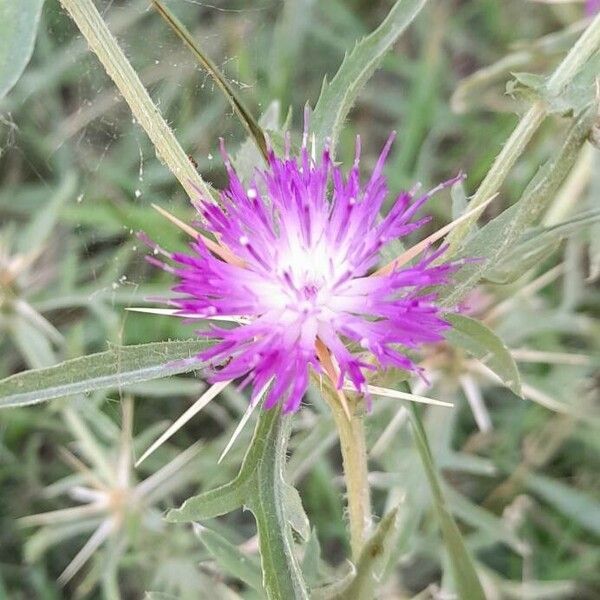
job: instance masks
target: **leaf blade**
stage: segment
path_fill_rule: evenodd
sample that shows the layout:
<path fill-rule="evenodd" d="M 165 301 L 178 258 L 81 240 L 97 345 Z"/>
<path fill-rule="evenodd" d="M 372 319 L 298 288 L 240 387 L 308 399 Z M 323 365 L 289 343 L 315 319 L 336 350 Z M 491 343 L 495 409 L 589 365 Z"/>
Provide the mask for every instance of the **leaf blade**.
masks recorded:
<path fill-rule="evenodd" d="M 196 524 L 193 531 L 214 558 L 221 568 L 259 592 L 263 592 L 262 580 L 259 563 L 254 557 L 244 553 L 236 546 L 220 534 L 212 529 Z"/>
<path fill-rule="evenodd" d="M 473 561 L 466 547 L 457 525 L 452 516 L 448 507 L 433 459 L 426 433 L 416 408 L 411 406 L 410 411 L 416 448 L 421 459 L 432 494 L 435 509 L 444 542 L 447 548 L 458 597 L 473 600 L 485 600 L 485 595 L 474 566 Z"/>
<path fill-rule="evenodd" d="M 188 30 L 174 14 L 159 0 L 152 0 L 153 5 L 159 14 L 191 51 L 194 56 L 225 95 L 243 125 L 246 129 L 265 159 L 268 160 L 268 149 L 265 135 L 259 124 L 241 99 L 214 63 L 203 51 Z"/>
<path fill-rule="evenodd" d="M 465 315 L 458 314 L 446 314 L 444 318 L 451 323 L 452 328 L 445 333 L 446 338 L 454 345 L 461 347 L 477 358 L 483 360 L 487 355 L 492 355 L 487 366 L 499 376 L 507 387 L 517 395 L 522 397 L 520 374 L 516 363 L 508 348 L 497 334 L 481 322 Z"/>
<path fill-rule="evenodd" d="M 11 376 L 0 381 L 0 408 L 29 405 L 56 398 L 106 388 L 118 388 L 124 385 L 191 371 L 202 367 L 203 363 L 197 360 L 190 360 L 207 346 L 208 341 L 192 340 L 161 342 L 129 346 L 114 346 L 107 351 L 68 360 L 51 367 L 26 371 Z"/>
<path fill-rule="evenodd" d="M 375 71 L 386 53 L 425 5 L 426 0 L 398 0 L 394 5 L 382 23 L 369 35 L 358 42 L 350 53 L 346 55 L 338 71 L 330 83 L 324 82 L 321 92 L 311 119 L 311 129 L 315 135 L 317 151 L 322 149 L 327 138 L 331 138 L 331 148 L 335 148 L 341 127 L 359 92 L 366 82 Z"/>
<path fill-rule="evenodd" d="M 17 2 L 10 0 L 0 0 L 0 100 L 4 97 L 17 82 L 29 62 L 32 55 L 44 0 L 24 0 Z"/>

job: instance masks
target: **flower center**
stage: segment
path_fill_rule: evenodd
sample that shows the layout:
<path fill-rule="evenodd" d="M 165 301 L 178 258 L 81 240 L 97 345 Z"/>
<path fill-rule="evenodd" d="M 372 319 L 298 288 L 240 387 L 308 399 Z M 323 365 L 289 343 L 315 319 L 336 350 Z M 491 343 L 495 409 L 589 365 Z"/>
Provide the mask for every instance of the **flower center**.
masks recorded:
<path fill-rule="evenodd" d="M 320 289 L 313 283 L 306 283 L 301 290 L 301 293 L 306 300 L 316 300 L 317 295 Z"/>

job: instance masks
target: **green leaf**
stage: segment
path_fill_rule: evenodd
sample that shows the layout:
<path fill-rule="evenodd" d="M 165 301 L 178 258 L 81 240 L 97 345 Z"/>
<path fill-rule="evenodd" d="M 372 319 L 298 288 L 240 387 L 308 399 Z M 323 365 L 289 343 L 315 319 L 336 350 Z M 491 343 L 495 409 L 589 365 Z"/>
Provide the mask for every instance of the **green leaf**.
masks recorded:
<path fill-rule="evenodd" d="M 489 356 L 489 360 L 486 361 L 487 366 L 499 376 L 507 387 L 517 395 L 522 396 L 520 376 L 516 363 L 509 350 L 499 336 L 485 325 L 479 321 L 461 314 L 446 314 L 444 318 L 453 326 L 445 335 L 450 343 L 464 349 L 477 358 L 481 360 Z"/>
<path fill-rule="evenodd" d="M 283 499 L 286 509 L 287 520 L 291 526 L 300 536 L 304 540 L 308 540 L 310 535 L 310 523 L 302 504 L 301 498 L 296 488 L 289 484 L 284 483 L 282 490 L 284 495 Z"/>
<path fill-rule="evenodd" d="M 592 106 L 573 123 L 556 155 L 546 163 L 533 178 L 523 193 L 519 201 L 484 226 L 463 245 L 460 251 L 460 256 L 480 259 L 464 265 L 453 277 L 453 285 L 441 291 L 440 300 L 445 305 L 450 306 L 455 304 L 510 252 L 528 227 L 537 220 L 551 201 L 555 192 L 578 157 L 580 149 L 586 140 L 596 116 L 596 111 Z"/>
<path fill-rule="evenodd" d="M 238 176 L 243 183 L 249 184 L 254 176 L 257 168 L 261 166 L 262 160 L 260 156 L 256 151 L 256 145 L 252 137 L 248 137 L 240 146 L 234 156 L 232 156 L 232 162 Z M 261 116 L 259 120 L 259 125 L 266 131 L 278 131 L 280 127 L 280 103 L 274 100 L 267 108 Z"/>
<path fill-rule="evenodd" d="M 161 342 L 129 346 L 113 346 L 107 351 L 65 361 L 55 366 L 18 373 L 0 381 L 0 408 L 29 405 L 64 396 L 108 388 L 118 388 L 124 385 L 149 380 L 199 369 L 204 366 L 199 360 L 189 360 L 207 347 L 208 341 L 193 340 Z"/>
<path fill-rule="evenodd" d="M 569 518 L 578 523 L 587 531 L 600 537 L 600 504 L 597 500 L 586 493 L 553 479 L 541 475 L 527 474 L 526 483 L 529 490 Z"/>
<path fill-rule="evenodd" d="M 416 407 L 411 404 L 410 408 L 411 420 L 416 447 L 424 467 L 426 475 L 432 494 L 434 506 L 448 555 L 458 598 L 473 600 L 485 600 L 485 595 L 474 566 L 473 560 L 467 549 L 459 529 L 450 512 L 435 465 L 427 437 Z"/>
<path fill-rule="evenodd" d="M 237 476 L 231 481 L 217 488 L 204 492 L 185 501 L 179 509 L 171 509 L 166 516 L 166 520 L 170 522 L 186 522 L 210 519 L 233 511 L 246 505 L 253 493 L 252 486 L 259 463 L 268 451 L 268 435 L 273 427 L 272 423 L 276 410 L 262 412 L 258 420 L 252 441 L 247 451 Z"/>
<path fill-rule="evenodd" d="M 353 50 L 345 58 L 330 84 L 325 80 L 311 120 L 311 129 L 315 135 L 317 150 L 321 150 L 329 137 L 331 149 L 335 148 L 343 123 L 362 88 L 378 67 L 384 56 L 401 34 L 417 15 L 425 4 L 427 0 L 398 0 L 394 5 L 385 19 L 376 30 L 356 44 Z"/>
<path fill-rule="evenodd" d="M 592 133 L 592 137 L 595 130 L 597 140 L 596 143 L 596 148 L 588 147 L 586 151 L 589 157 L 590 166 L 592 175 L 587 199 L 587 203 L 590 208 L 595 208 L 600 207 L 600 153 L 596 150 L 600 148 L 600 124 L 597 124 Z M 591 229 L 589 235 L 589 240 L 588 255 L 590 267 L 589 268 L 589 280 L 596 281 L 600 275 L 600 224 L 595 224 Z"/>
<path fill-rule="evenodd" d="M 6 95 L 19 79 L 30 59 L 33 51 L 44 0 L 0 0 L 0 100 Z"/>
<path fill-rule="evenodd" d="M 371 600 L 375 595 L 381 579 L 380 575 L 384 568 L 386 560 L 386 555 L 396 527 L 398 509 L 394 509 L 383 517 L 374 533 L 365 543 L 356 566 L 356 571 L 348 586 L 342 591 L 330 596 L 324 595 L 323 598 L 331 598 L 331 600 Z"/>
<path fill-rule="evenodd" d="M 488 537 L 492 543 L 502 542 L 519 554 L 524 555 L 528 548 L 526 544 L 521 541 L 506 521 L 496 516 L 490 512 L 472 502 L 464 496 L 448 486 L 444 486 L 444 492 L 448 502 L 449 507 L 453 515 L 457 516 L 466 523 L 476 528 Z"/>
<path fill-rule="evenodd" d="M 192 53 L 223 93 L 253 140 L 263 156 L 267 160 L 268 150 L 265 136 L 262 129 L 236 92 L 214 63 L 203 51 L 183 24 L 160 0 L 152 0 L 154 6 L 161 16 L 188 47 Z"/>
<path fill-rule="evenodd" d="M 200 520 L 224 514 L 242 506 L 248 507 L 256 519 L 263 575 L 263 586 L 268 600 L 308 600 L 308 594 L 294 551 L 290 520 L 297 521 L 297 516 L 291 515 L 286 503 L 291 497 L 289 484 L 285 482 L 283 474 L 290 425 L 288 416 L 283 418 L 278 407 L 270 410 L 261 412 L 252 441 L 236 478 L 227 484 L 187 500 L 180 508 L 169 511 L 166 518 L 171 522 L 182 522 Z M 293 503 L 300 502 L 299 496 L 294 494 Z M 299 508 L 292 506 L 292 513 Z"/>
<path fill-rule="evenodd" d="M 321 559 L 321 549 L 320 544 L 316 530 L 314 528 L 311 532 L 304 549 L 304 553 L 301 566 L 304 579 L 310 587 L 314 587 L 319 578 Z"/>
<path fill-rule="evenodd" d="M 263 584 L 269 600 L 283 600 L 308 599 L 308 594 L 302 577 L 301 570 L 294 553 L 293 541 L 286 508 L 284 504 L 285 498 L 283 473 L 290 422 L 290 417 L 282 418 L 278 410 L 272 409 L 273 426 L 267 439 L 266 452 L 262 455 L 257 467 L 254 492 L 249 500 L 249 507 L 256 519 L 263 572 Z"/>
<path fill-rule="evenodd" d="M 213 530 L 203 526 L 197 525 L 194 529 L 195 533 L 222 569 L 237 579 L 245 583 L 259 592 L 263 592 L 262 580 L 259 561 L 255 557 L 244 553 L 220 534 Z"/>
<path fill-rule="evenodd" d="M 513 73 L 515 80 L 507 83 L 507 93 L 522 96 L 530 102 L 541 100 L 545 103 L 548 112 L 566 116 L 572 116 L 579 113 L 595 100 L 595 83 L 600 67 L 600 53 L 586 63 L 565 89 L 561 89 L 559 93 L 550 93 L 547 84 L 547 78 L 536 74 L 526 73 Z"/>
<path fill-rule="evenodd" d="M 47 242 L 59 218 L 61 209 L 66 202 L 74 197 L 76 189 L 77 178 L 73 172 L 69 172 L 64 178 L 57 190 L 52 194 L 48 200 L 40 210 L 36 212 L 30 222 L 24 227 L 19 236 L 18 245 L 18 250 L 22 252 L 28 252 L 41 247 Z"/>
<path fill-rule="evenodd" d="M 528 270 L 538 265 L 559 247 L 562 240 L 586 226 L 600 222 L 600 209 L 583 212 L 569 220 L 552 227 L 535 229 L 523 236 L 521 241 L 495 266 L 491 272 L 486 274 L 486 279 L 495 283 L 506 283 L 514 281 L 521 276 Z"/>
<path fill-rule="evenodd" d="M 541 240 L 538 243 L 522 248 L 523 253 L 517 253 L 517 250 L 521 244 L 502 259 L 482 278 L 486 282 L 497 284 L 508 284 L 514 282 L 524 275 L 527 271 L 540 265 L 554 253 L 560 246 L 560 240 Z"/>

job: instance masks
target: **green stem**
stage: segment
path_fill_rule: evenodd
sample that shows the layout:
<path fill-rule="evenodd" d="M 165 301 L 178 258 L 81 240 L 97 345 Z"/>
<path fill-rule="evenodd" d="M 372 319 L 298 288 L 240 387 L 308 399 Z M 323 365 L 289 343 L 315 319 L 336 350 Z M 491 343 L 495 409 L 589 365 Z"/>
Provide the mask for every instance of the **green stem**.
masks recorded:
<path fill-rule="evenodd" d="M 136 119 L 145 130 L 155 147 L 157 155 L 177 178 L 190 197 L 196 196 L 199 189 L 204 197 L 211 198 L 210 189 L 198 174 L 156 106 L 131 65 L 91 0 L 60 0 L 63 7 L 70 15 L 111 78 L 129 105 Z"/>
<path fill-rule="evenodd" d="M 309 596 L 302 575 L 301 569 L 295 555 L 293 539 L 285 503 L 284 486 L 284 472 L 287 448 L 291 426 L 290 417 L 281 414 L 280 408 L 270 410 L 274 415 L 261 415 L 261 420 L 271 421 L 272 425 L 267 434 L 269 443 L 266 450 L 258 462 L 255 476 L 252 484 L 255 488 L 252 498 L 248 500 L 249 507 L 256 519 L 265 592 L 268 600 L 308 600 Z"/>
<path fill-rule="evenodd" d="M 342 408 L 336 393 L 328 388 L 324 392 L 324 396 L 332 411 L 339 436 L 347 495 L 347 503 L 350 531 L 350 540 L 353 560 L 357 562 L 364 544 L 370 532 L 372 521 L 367 459 L 366 438 L 363 418 L 354 414 L 349 418 Z"/>
<path fill-rule="evenodd" d="M 469 209 L 477 208 L 498 191 L 509 172 L 547 115 L 547 108 L 542 100 L 537 100 L 524 115 L 496 158 L 492 166 L 469 203 Z M 598 15 L 584 32 L 555 70 L 548 80 L 547 89 L 550 96 L 560 93 L 565 86 L 569 84 L 578 71 L 600 47 L 600 15 Z M 455 252 L 466 234 L 479 215 L 475 214 L 450 232 L 447 240 L 450 245 L 450 254 Z"/>
<path fill-rule="evenodd" d="M 572 80 L 579 70 L 592 56 L 600 48 L 600 14 L 598 14 L 582 34 L 566 56 L 561 62 L 550 77 L 547 84 L 547 89 L 551 95 L 559 94 L 566 85 Z"/>

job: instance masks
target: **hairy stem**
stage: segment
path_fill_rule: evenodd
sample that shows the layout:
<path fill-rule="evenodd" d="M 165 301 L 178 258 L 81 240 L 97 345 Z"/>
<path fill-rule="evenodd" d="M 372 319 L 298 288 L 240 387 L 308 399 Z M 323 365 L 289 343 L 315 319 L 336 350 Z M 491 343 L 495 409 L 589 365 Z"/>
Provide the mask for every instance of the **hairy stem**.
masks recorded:
<path fill-rule="evenodd" d="M 353 561 L 358 560 L 365 541 L 369 534 L 372 525 L 370 494 L 368 479 L 367 454 L 364 422 L 362 417 L 353 413 L 350 420 L 344 411 L 335 392 L 328 387 L 324 392 L 324 396 L 332 411 L 340 442 L 347 495 L 347 503 L 350 531 L 350 539 Z"/>
<path fill-rule="evenodd" d="M 146 132 L 154 145 L 158 157 L 171 171 L 179 181 L 190 197 L 198 194 L 198 189 L 206 199 L 211 197 L 209 188 L 198 174 L 156 106 L 141 81 L 91 0 L 59 0 L 74 21 L 79 29 L 130 107 L 136 119 Z"/>
<path fill-rule="evenodd" d="M 494 162 L 469 204 L 469 210 L 473 209 L 484 204 L 487 199 L 497 192 L 513 166 L 547 115 L 547 109 L 545 103 L 541 100 L 537 100 L 524 115 L 496 158 Z M 548 80 L 547 85 L 547 92 L 551 95 L 558 95 L 570 82 L 580 69 L 600 47 L 600 15 L 598 15 L 584 32 L 555 70 Z M 455 253 L 466 234 L 479 215 L 476 213 L 449 234 L 450 253 Z"/>

